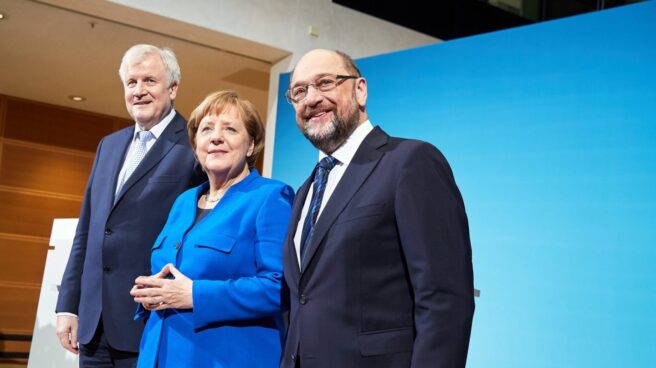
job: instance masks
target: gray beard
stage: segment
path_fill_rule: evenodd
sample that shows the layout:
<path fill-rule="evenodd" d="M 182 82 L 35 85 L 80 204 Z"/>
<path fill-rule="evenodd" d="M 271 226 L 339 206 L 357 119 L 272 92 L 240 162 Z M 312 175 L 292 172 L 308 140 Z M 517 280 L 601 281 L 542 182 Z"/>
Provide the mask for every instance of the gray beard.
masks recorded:
<path fill-rule="evenodd" d="M 336 116 L 331 121 L 327 131 L 320 135 L 311 135 L 308 133 L 309 129 L 309 124 L 307 121 L 304 125 L 303 135 L 317 148 L 326 154 L 330 155 L 343 145 L 357 127 L 360 119 L 360 110 L 356 107 L 353 114 L 350 115 L 345 121 L 341 120 Z"/>

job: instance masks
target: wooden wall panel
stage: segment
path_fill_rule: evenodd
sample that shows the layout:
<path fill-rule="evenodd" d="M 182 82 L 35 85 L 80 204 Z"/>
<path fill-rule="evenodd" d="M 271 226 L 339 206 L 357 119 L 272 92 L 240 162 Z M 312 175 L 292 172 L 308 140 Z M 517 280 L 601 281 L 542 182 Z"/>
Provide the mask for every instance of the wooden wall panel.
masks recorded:
<path fill-rule="evenodd" d="M 0 185 L 24 188 L 41 191 L 66 194 L 79 197 L 83 194 L 93 161 L 93 154 L 81 151 L 64 150 L 47 146 L 21 143 L 21 141 L 13 141 L 5 140 L 3 146 L 3 160 L 0 169 Z"/>
<path fill-rule="evenodd" d="M 78 218 L 83 194 L 98 143 L 103 136 L 135 123 L 124 119 L 85 112 L 26 100 L 9 96 L 0 95 L 0 255 L 0 334 L 32 335 L 53 218 Z M 29 342 L 0 342 L 0 352 L 11 351 L 29 351 Z"/>
<path fill-rule="evenodd" d="M 0 279 L 7 282 L 30 283 L 36 285 L 41 285 L 47 252 L 49 248 L 49 238 L 27 237 L 13 236 L 9 234 L 0 233 L 0 254 L 4 255 L 0 259 Z"/>
<path fill-rule="evenodd" d="M 116 118 L 114 122 L 114 130 L 117 131 L 126 127 L 135 125 L 135 122 L 131 120 L 121 119 Z"/>
<path fill-rule="evenodd" d="M 5 117 L 6 111 L 6 106 L 8 98 L 4 95 L 0 95 L 0 137 L 4 136 L 4 123 L 6 119 Z"/>
<path fill-rule="evenodd" d="M 81 201 L 66 199 L 48 197 L 17 192 L 0 191 L 0 213 L 4 214 L 0 218 L 0 233 L 8 233 L 49 238 L 52 226 L 52 222 L 54 218 L 78 218 L 81 205 Z"/>
<path fill-rule="evenodd" d="M 100 139 L 114 130 L 114 118 L 98 115 L 21 100 L 11 97 L 7 99 L 4 135 L 7 138 L 55 146 L 94 152 Z"/>
<path fill-rule="evenodd" d="M 2 313 L 0 313 L 0 331 L 4 334 L 20 334 L 31 335 L 33 331 L 40 290 L 40 285 L 34 285 L 16 284 L 0 282 L 0 305 L 2 305 Z"/>

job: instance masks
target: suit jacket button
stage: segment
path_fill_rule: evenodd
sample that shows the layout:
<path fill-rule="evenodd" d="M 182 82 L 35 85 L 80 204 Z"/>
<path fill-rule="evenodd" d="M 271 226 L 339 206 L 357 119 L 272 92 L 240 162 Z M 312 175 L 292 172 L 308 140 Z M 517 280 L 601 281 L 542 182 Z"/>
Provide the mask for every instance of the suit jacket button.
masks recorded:
<path fill-rule="evenodd" d="M 107 266 L 103 266 L 103 271 L 106 272 L 106 273 L 111 271 L 111 267 Z"/>
<path fill-rule="evenodd" d="M 112 230 L 108 228 L 106 228 L 104 233 L 106 234 L 104 235 L 110 235 L 112 232 Z"/>
<path fill-rule="evenodd" d="M 291 354 L 291 359 L 294 363 L 295 362 L 297 357 L 296 356 L 295 354 Z"/>
<path fill-rule="evenodd" d="M 180 241 L 179 243 L 178 241 L 175 245 L 176 250 L 177 249 L 180 249 L 181 245 Z"/>
<path fill-rule="evenodd" d="M 299 303 L 302 305 L 305 305 L 307 302 L 307 297 L 303 294 L 301 294 L 299 299 Z"/>

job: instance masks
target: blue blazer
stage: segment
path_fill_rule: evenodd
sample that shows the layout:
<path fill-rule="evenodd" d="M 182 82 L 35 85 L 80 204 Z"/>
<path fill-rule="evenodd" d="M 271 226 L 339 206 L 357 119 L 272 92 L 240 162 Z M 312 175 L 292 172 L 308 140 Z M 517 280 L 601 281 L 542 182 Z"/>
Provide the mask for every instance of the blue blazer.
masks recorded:
<path fill-rule="evenodd" d="M 181 310 L 173 309 L 151 312 L 138 308 L 136 318 L 149 315 L 141 342 L 138 367 L 234 367 L 239 368 L 278 367 L 284 330 L 281 313 L 282 245 L 290 215 L 294 190 L 280 182 L 260 177 L 254 169 L 246 178 L 231 187 L 212 211 L 194 226 L 198 199 L 207 189 L 208 183 L 184 192 L 175 202 L 165 226 L 152 247 L 151 261 L 153 274 L 159 272 L 167 263 L 171 263 L 193 281 L 193 309 Z"/>
<path fill-rule="evenodd" d="M 299 190 L 294 205 L 284 251 L 285 280 L 290 292 L 290 322 L 281 368 L 294 368 L 300 359 L 300 367 L 325 368 L 437 367 L 442 368 L 464 368 L 465 364 L 474 309 L 471 252 L 467 219 L 462 199 L 447 161 L 435 147 L 425 142 L 390 137 L 377 126 L 363 141 L 318 219 L 312 239 L 307 246 L 303 263 L 300 268 L 293 240 L 312 178 L 308 179 Z"/>
<path fill-rule="evenodd" d="M 188 140 L 185 119 L 177 113 L 115 197 L 115 191 L 117 180 L 126 152 L 134 133 L 134 125 L 104 137 L 99 144 L 84 196 L 75 236 L 61 286 L 56 308 L 56 312 L 69 312 L 79 315 L 78 339 L 81 344 L 88 344 L 93 337 L 101 318 L 105 335 L 113 349 L 137 352 L 143 325 L 142 321 L 133 321 L 134 302 L 129 293 L 136 277 L 149 272 L 149 249 L 166 220 L 166 216 L 174 201 L 180 193 L 207 180 L 197 164 Z"/>

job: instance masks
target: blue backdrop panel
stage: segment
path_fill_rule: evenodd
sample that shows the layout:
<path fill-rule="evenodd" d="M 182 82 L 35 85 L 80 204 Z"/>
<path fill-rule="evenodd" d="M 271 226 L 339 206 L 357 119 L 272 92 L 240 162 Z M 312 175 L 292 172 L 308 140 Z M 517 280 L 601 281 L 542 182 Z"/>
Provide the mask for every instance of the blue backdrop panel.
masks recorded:
<path fill-rule="evenodd" d="M 468 367 L 656 367 L 656 93 L 656 2 L 645 3 L 358 60 L 369 83 L 368 109 L 371 120 L 393 135 L 424 139 L 438 146 L 449 159 L 466 203 L 470 222 L 476 285 L 482 293 L 477 302 Z M 295 127 L 293 110 L 282 97 L 290 76 L 282 74 L 272 176 L 298 187 L 311 171 L 318 154 Z"/>

